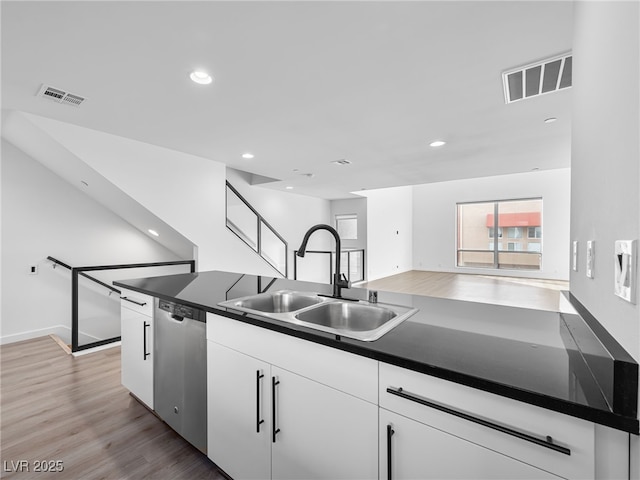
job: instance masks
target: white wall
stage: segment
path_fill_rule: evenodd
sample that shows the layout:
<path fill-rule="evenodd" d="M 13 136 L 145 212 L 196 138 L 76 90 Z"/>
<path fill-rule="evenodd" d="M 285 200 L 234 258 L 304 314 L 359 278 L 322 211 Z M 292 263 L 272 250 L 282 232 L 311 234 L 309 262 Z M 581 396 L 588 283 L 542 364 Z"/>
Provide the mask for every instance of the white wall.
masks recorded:
<path fill-rule="evenodd" d="M 330 212 L 330 224 L 335 228 L 336 224 L 335 219 L 336 215 L 340 215 L 353 214 L 357 215 L 358 224 L 357 233 L 358 238 L 354 240 L 342 239 L 342 248 L 347 249 L 367 249 L 367 198 L 349 198 L 351 199 L 332 200 L 330 203 L 331 214 Z"/>
<path fill-rule="evenodd" d="M 614 241 L 618 239 L 640 239 L 640 4 L 636 2 L 581 2 L 574 3 L 574 72 L 572 123 L 572 182 L 571 239 L 579 242 L 578 272 L 571 272 L 570 291 L 598 320 L 635 359 L 640 361 L 640 308 L 614 296 Z M 631 434 L 631 479 L 640 479 L 640 438 Z M 587 240 L 596 240 L 594 279 L 585 276 L 586 244 Z M 640 291 L 636 284 L 636 295 L 639 300 Z"/>
<path fill-rule="evenodd" d="M 638 239 L 640 235 L 638 212 L 640 208 L 640 124 L 638 110 L 640 99 L 640 77 L 639 6 L 637 2 L 577 2 L 576 7 L 574 89 L 572 144 L 572 192 L 571 239 L 579 241 L 579 271 L 571 273 L 571 291 L 585 306 L 636 359 L 640 361 L 639 307 L 622 300 L 614 295 L 614 241 L 618 239 Z M 596 240 L 594 279 L 585 276 L 586 240 Z"/>
<path fill-rule="evenodd" d="M 278 277 L 278 273 L 226 228 L 225 202 L 226 188 L 226 166 L 215 161 L 112 135 L 59 122 L 41 117 L 29 116 L 31 120 L 62 144 L 67 149 L 143 206 L 194 243 L 198 251 L 198 270 L 222 270 Z M 306 229 L 316 223 L 329 222 L 329 201 L 251 186 L 244 181 L 235 186 L 291 245 L 301 241 Z M 313 238 L 317 242 L 323 239 Z"/>
<path fill-rule="evenodd" d="M 293 251 L 299 247 L 307 230 L 315 224 L 332 224 L 330 213 L 330 202 L 327 200 L 264 188 L 257 185 L 249 185 L 249 175 L 234 169 L 226 168 L 226 175 L 229 182 L 266 220 L 285 240 L 288 244 L 289 252 L 289 268 L 288 277 L 293 279 Z M 225 228 L 225 233 L 228 238 L 229 254 L 235 257 L 252 257 L 256 256 L 248 246 L 238 241 L 234 234 Z M 313 234 L 308 245 L 309 249 L 335 250 L 333 238 L 327 232 L 318 232 Z M 265 275 L 278 276 L 276 271 L 261 261 L 259 273 Z M 328 282 L 328 278 L 320 277 L 316 281 Z M 249 273 L 254 273 L 257 267 L 253 266 Z M 304 263 L 307 258 L 297 260 Z M 303 278 L 307 280 L 316 280 L 315 278 Z"/>
<path fill-rule="evenodd" d="M 30 120 L 97 172 L 155 215 L 186 237 L 198 248 L 198 270 L 227 269 L 231 266 L 229 259 L 225 254 L 225 239 L 222 235 L 225 195 L 224 183 L 225 166 L 218 162 L 117 136 L 37 116 L 29 116 Z"/>
<path fill-rule="evenodd" d="M 413 187 L 413 268 L 417 270 L 522 276 L 524 272 L 528 277 L 569 280 L 570 174 L 570 169 L 553 170 L 426 184 Z M 541 271 L 499 270 L 456 267 L 456 203 L 467 202 L 526 198 L 543 197 L 543 254 Z"/>
<path fill-rule="evenodd" d="M 412 210 L 412 187 L 397 187 L 393 188 L 359 192 L 367 198 L 367 238 L 368 242 L 367 261 L 367 279 L 372 280 L 412 270 L 413 221 Z"/>
<path fill-rule="evenodd" d="M 331 225 L 336 227 L 336 215 L 351 215 L 355 214 L 357 217 L 357 239 L 342 239 L 342 249 L 355 250 L 364 250 L 364 269 L 362 272 L 363 281 L 367 280 L 368 251 L 367 224 L 367 198 L 350 198 L 348 199 L 333 200 L 330 202 L 331 208 Z M 351 261 L 354 262 L 360 257 L 355 254 L 350 254 Z M 353 276 L 349 279 L 354 283 L 358 283 L 360 277 Z M 355 267 L 352 264 L 352 272 Z"/>
<path fill-rule="evenodd" d="M 71 322 L 71 276 L 69 271 L 60 267 L 54 269 L 46 257 L 51 256 L 73 266 L 150 262 L 179 260 L 175 255 L 56 175 L 6 141 L 2 140 L 1 180 L 2 210 L 2 299 L 0 327 L 0 342 L 4 343 L 54 333 L 68 339 Z M 29 265 L 38 265 L 38 275 L 28 275 Z M 100 289 L 102 294 L 106 295 L 106 290 Z"/>

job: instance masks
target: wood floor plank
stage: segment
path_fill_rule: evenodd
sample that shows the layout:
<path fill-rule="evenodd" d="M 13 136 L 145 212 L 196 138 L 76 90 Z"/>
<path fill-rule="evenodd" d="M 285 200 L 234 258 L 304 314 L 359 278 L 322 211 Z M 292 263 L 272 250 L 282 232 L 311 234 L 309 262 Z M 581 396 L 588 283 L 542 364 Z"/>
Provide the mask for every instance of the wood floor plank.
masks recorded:
<path fill-rule="evenodd" d="M 358 287 L 418 295 L 446 298 L 483 303 L 487 303 L 551 311 L 558 311 L 560 300 L 561 290 L 569 290 L 569 282 L 564 281 L 497 276 L 421 271 L 414 270 L 367 282 L 359 283 Z"/>
<path fill-rule="evenodd" d="M 59 480 L 94 479 L 219 479 L 225 478 L 210 460 L 134 399 L 120 383 L 120 348 L 116 347 L 77 357 L 66 354 L 50 336 L 36 339 L 0 346 L 0 478 L 41 479 L 54 478 Z M 33 471 L 37 462 L 42 460 L 61 461 L 65 470 L 58 473 L 42 473 Z M 14 466 L 22 466 L 22 471 L 15 471 Z"/>

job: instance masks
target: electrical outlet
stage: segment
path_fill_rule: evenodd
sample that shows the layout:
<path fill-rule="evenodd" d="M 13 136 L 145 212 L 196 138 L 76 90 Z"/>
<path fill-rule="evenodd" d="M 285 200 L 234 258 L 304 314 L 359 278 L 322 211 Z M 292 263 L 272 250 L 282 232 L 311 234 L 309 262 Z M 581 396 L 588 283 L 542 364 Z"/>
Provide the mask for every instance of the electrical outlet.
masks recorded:
<path fill-rule="evenodd" d="M 587 241 L 586 264 L 586 276 L 589 278 L 594 278 L 595 253 L 595 241 L 591 240 Z"/>
<path fill-rule="evenodd" d="M 614 294 L 627 301 L 635 304 L 636 276 L 637 259 L 636 240 L 619 240 L 615 242 L 614 253 L 615 251 L 614 268 L 615 275 L 614 280 Z"/>

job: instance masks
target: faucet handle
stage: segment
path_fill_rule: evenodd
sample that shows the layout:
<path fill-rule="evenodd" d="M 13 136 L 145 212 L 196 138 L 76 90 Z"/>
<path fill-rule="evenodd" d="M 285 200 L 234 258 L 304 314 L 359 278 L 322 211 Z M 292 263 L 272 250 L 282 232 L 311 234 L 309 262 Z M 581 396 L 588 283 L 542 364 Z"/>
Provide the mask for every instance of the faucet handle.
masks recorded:
<path fill-rule="evenodd" d="M 349 288 L 351 287 L 351 282 L 349 281 L 344 273 L 339 273 L 341 274 L 334 274 L 334 282 L 338 285 L 342 287 Z"/>

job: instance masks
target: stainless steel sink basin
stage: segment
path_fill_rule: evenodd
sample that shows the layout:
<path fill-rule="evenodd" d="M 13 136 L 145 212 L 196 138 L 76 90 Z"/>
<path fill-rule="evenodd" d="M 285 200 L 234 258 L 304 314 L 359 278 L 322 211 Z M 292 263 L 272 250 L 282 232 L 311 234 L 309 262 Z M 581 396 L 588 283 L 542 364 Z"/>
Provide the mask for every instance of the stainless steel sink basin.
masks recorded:
<path fill-rule="evenodd" d="M 279 291 L 255 295 L 250 297 L 245 297 L 231 302 L 233 307 L 250 310 L 268 313 L 278 313 L 298 311 L 305 308 L 322 302 L 323 298 L 313 294 L 308 294 L 300 292 L 284 291 Z"/>
<path fill-rule="evenodd" d="M 364 301 L 354 302 L 337 299 L 295 314 L 295 318 L 303 325 L 330 333 L 364 341 L 370 341 L 377 340 L 419 310 L 403 306 L 377 303 L 373 304 Z"/>
<path fill-rule="evenodd" d="M 334 329 L 349 330 L 359 332 L 373 330 L 380 327 L 398 315 L 394 312 L 386 308 L 366 304 L 337 301 L 336 302 L 326 303 L 316 308 L 299 313 L 295 317 L 301 321 L 325 327 L 329 327 Z"/>
<path fill-rule="evenodd" d="M 403 306 L 380 303 L 371 303 L 364 301 L 351 301 L 322 296 L 312 293 L 284 290 L 255 295 L 218 303 L 221 306 L 326 332 L 340 336 L 366 341 L 376 340 L 419 310 Z"/>

